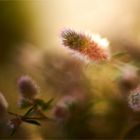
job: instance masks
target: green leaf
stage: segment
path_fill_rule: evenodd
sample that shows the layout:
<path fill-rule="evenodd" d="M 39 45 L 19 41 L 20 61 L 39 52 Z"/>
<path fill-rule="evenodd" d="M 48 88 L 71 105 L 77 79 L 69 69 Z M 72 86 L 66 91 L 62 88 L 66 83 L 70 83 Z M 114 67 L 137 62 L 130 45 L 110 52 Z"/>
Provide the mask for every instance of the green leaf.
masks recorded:
<path fill-rule="evenodd" d="M 22 100 L 20 104 L 20 108 L 23 109 L 31 106 L 31 103 L 27 100 Z"/>
<path fill-rule="evenodd" d="M 50 109 L 51 105 L 54 100 L 54 98 L 52 98 L 42 106 L 42 109 L 45 110 Z"/>
<path fill-rule="evenodd" d="M 36 105 L 39 106 L 44 110 L 46 110 L 50 108 L 51 104 L 54 99 L 53 98 L 49 100 L 50 101 L 45 102 L 41 99 L 36 99 L 35 102 Z"/>
<path fill-rule="evenodd" d="M 23 121 L 28 123 L 40 126 L 41 125 L 38 121 L 30 119 L 24 119 Z"/>
<path fill-rule="evenodd" d="M 24 115 L 23 117 L 25 117 L 29 115 L 36 107 L 36 104 L 28 110 Z"/>
<path fill-rule="evenodd" d="M 44 101 L 41 99 L 35 99 L 35 104 L 39 106 L 40 106 L 44 105 Z"/>

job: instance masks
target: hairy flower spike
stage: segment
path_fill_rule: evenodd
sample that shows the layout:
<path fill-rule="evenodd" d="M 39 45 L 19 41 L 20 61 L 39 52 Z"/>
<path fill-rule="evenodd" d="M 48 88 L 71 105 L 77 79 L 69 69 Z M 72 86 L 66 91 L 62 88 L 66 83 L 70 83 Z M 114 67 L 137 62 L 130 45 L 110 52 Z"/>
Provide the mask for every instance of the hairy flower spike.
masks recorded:
<path fill-rule="evenodd" d="M 82 33 L 78 33 L 71 29 L 67 29 L 69 30 L 64 30 L 61 34 L 63 41 L 64 46 L 68 46 L 69 47 L 76 50 L 80 50 L 87 45 L 85 44 L 87 43 L 91 40 L 90 39 L 87 35 L 87 37 L 83 34 Z"/>
<path fill-rule="evenodd" d="M 62 39 L 63 45 L 75 50 L 86 56 L 92 60 L 97 61 L 104 60 L 108 60 L 110 57 L 109 43 L 107 39 L 103 38 L 96 34 L 86 33 L 79 33 L 71 29 L 67 29 L 63 31 L 61 35 Z"/>
<path fill-rule="evenodd" d="M 37 93 L 39 88 L 38 87 L 34 81 L 28 76 L 24 76 L 20 77 L 20 78 L 18 82 L 18 85 L 20 93 L 21 93 L 21 97 L 25 98 L 26 99 L 33 99 Z"/>
<path fill-rule="evenodd" d="M 134 91 L 133 89 L 128 97 L 128 103 L 130 107 L 131 108 L 135 111 L 140 111 L 140 86 L 138 86 Z"/>

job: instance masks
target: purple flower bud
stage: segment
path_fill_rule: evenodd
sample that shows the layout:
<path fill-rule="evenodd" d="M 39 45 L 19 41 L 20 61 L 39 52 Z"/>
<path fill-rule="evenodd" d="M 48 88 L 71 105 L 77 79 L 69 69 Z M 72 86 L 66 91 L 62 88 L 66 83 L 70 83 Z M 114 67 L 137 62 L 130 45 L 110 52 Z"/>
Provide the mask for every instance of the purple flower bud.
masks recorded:
<path fill-rule="evenodd" d="M 20 93 L 21 93 L 21 97 L 22 97 L 26 99 L 33 99 L 37 93 L 39 88 L 35 82 L 28 76 L 24 76 L 20 77 L 20 78 L 18 82 L 18 85 Z"/>

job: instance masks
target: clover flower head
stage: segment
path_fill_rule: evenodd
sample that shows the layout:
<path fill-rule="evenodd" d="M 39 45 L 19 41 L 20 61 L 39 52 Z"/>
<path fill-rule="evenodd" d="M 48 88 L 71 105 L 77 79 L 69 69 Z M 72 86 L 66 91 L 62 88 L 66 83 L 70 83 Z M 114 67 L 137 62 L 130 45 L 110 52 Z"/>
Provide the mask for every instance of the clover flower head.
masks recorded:
<path fill-rule="evenodd" d="M 138 85 L 139 81 L 138 70 L 133 65 L 127 64 L 125 65 L 123 65 L 125 66 L 121 68 L 122 72 L 121 81 L 122 86 L 129 90 L 131 89 L 131 90 L 136 88 Z"/>
<path fill-rule="evenodd" d="M 33 81 L 31 77 L 27 76 L 21 76 L 19 80 L 18 81 L 18 86 L 21 96 L 22 97 L 26 99 L 33 99 L 38 92 L 39 88 L 35 82 Z"/>
<path fill-rule="evenodd" d="M 54 112 L 54 116 L 56 119 L 57 120 L 62 121 L 66 119 L 68 119 L 69 115 L 70 117 L 70 112 L 69 107 L 74 104 L 76 104 L 76 101 L 74 97 L 67 95 L 68 96 L 64 96 L 64 97 L 60 99 L 55 108 Z"/>
<path fill-rule="evenodd" d="M 131 109 L 133 109 L 135 111 L 140 111 L 140 86 L 138 86 L 134 91 L 133 89 L 128 97 L 128 103 Z"/>
<path fill-rule="evenodd" d="M 126 78 L 130 77 L 134 77 L 138 75 L 136 75 L 137 73 L 137 68 L 132 65 L 128 64 L 124 65 L 124 67 L 122 69 L 123 74 L 124 73 Z"/>
<path fill-rule="evenodd" d="M 97 34 L 93 34 L 89 32 L 85 32 L 85 33 L 75 31 L 71 29 L 65 29 L 61 34 L 63 45 L 81 53 L 81 54 L 86 56 L 90 59 L 94 61 L 109 60 L 111 55 L 110 54 L 109 45 L 109 41 L 105 38 L 101 38 L 101 36 Z"/>

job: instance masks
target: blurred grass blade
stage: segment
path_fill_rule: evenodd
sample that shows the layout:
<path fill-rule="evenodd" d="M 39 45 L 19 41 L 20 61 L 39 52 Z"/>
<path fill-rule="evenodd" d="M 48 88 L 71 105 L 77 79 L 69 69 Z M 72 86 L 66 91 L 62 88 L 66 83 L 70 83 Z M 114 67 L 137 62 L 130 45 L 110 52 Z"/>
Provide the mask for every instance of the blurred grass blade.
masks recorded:
<path fill-rule="evenodd" d="M 114 57 L 121 57 L 127 54 L 125 53 L 127 52 L 117 52 L 112 55 Z"/>
<path fill-rule="evenodd" d="M 38 121 L 34 120 L 27 119 L 23 120 L 25 122 L 36 125 L 40 126 L 41 125 Z"/>
<path fill-rule="evenodd" d="M 28 110 L 25 114 L 24 117 L 28 116 L 33 110 L 35 107 L 36 109 L 36 104 Z"/>
<path fill-rule="evenodd" d="M 44 110 L 46 110 L 50 108 L 51 106 L 51 104 L 54 100 L 54 98 L 52 98 L 47 102 L 46 102 L 42 108 Z"/>

